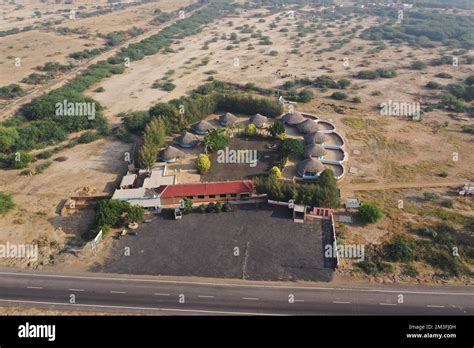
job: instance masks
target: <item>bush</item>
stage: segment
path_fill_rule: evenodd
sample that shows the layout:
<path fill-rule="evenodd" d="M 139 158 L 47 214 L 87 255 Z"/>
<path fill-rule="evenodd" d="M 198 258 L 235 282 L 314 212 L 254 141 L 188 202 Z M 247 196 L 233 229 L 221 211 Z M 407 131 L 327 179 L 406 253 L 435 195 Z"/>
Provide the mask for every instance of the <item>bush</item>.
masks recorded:
<path fill-rule="evenodd" d="M 45 151 L 41 153 L 36 156 L 40 159 L 48 159 L 52 157 L 53 153 L 50 151 Z"/>
<path fill-rule="evenodd" d="M 15 208 L 15 205 L 12 199 L 12 195 L 4 193 L 5 192 L 0 192 L 0 215 L 4 215 L 5 214 L 9 211 Z"/>
<path fill-rule="evenodd" d="M 269 128 L 268 126 L 268 130 L 273 137 L 276 137 L 282 134 L 285 134 L 286 131 L 285 126 L 283 121 L 279 120 L 275 120 L 275 121 Z"/>
<path fill-rule="evenodd" d="M 422 70 L 426 69 L 427 65 L 427 64 L 421 61 L 417 60 L 418 61 L 413 62 L 411 66 L 411 69 L 416 70 Z"/>
<path fill-rule="evenodd" d="M 412 277 L 417 277 L 419 273 L 416 269 L 416 268 L 409 264 L 405 264 L 402 266 L 402 270 L 401 274 L 405 276 Z"/>
<path fill-rule="evenodd" d="M 211 162 L 208 156 L 204 154 L 200 154 L 196 160 L 195 164 L 199 174 L 203 175 L 204 174 L 205 174 L 210 170 L 211 166 Z"/>
<path fill-rule="evenodd" d="M 10 166 L 13 168 L 18 169 L 22 169 L 28 167 L 29 163 L 31 163 L 34 159 L 34 157 L 29 153 L 23 152 L 19 152 L 11 155 Z"/>
<path fill-rule="evenodd" d="M 276 166 L 274 166 L 270 169 L 269 174 L 269 176 L 279 178 L 283 175 L 282 174 L 280 168 Z"/>
<path fill-rule="evenodd" d="M 430 264 L 434 267 L 441 269 L 441 270 L 457 277 L 464 275 L 469 275 L 470 273 L 469 268 L 462 264 L 460 260 L 457 257 L 453 256 L 446 251 L 434 250 L 428 259 L 429 264 Z"/>
<path fill-rule="evenodd" d="M 357 215 L 361 220 L 362 222 L 367 223 L 375 223 L 380 220 L 383 216 L 383 214 L 379 207 L 375 204 L 371 203 L 366 203 L 361 206 L 358 210 Z"/>
<path fill-rule="evenodd" d="M 254 124 L 250 124 L 246 126 L 245 131 L 245 135 L 249 137 L 252 137 L 256 135 L 257 130 L 255 125 Z"/>
<path fill-rule="evenodd" d="M 97 132 L 87 131 L 80 136 L 77 143 L 84 144 L 90 143 L 100 138 Z"/>
<path fill-rule="evenodd" d="M 47 161 L 35 167 L 35 171 L 34 169 L 35 174 L 40 174 L 44 172 L 52 163 L 52 161 Z"/>
<path fill-rule="evenodd" d="M 361 97 L 357 96 L 355 96 L 352 98 L 352 102 L 356 103 L 360 103 L 362 102 Z"/>
<path fill-rule="evenodd" d="M 19 85 L 15 84 L 11 84 L 3 87 L 0 87 L 0 98 L 11 99 L 17 98 L 22 96 L 26 94 L 25 93 L 21 87 Z"/>
<path fill-rule="evenodd" d="M 336 100 L 343 100 L 347 99 L 348 95 L 342 92 L 335 92 L 331 95 L 331 99 L 332 98 Z"/>
<path fill-rule="evenodd" d="M 386 254 L 387 259 L 391 261 L 398 261 L 407 262 L 413 260 L 413 251 L 415 244 L 413 241 L 405 240 L 399 237 L 397 237 L 393 242 L 384 246 L 384 250 Z"/>
<path fill-rule="evenodd" d="M 380 273 L 388 273 L 393 271 L 393 266 L 390 264 L 383 262 L 379 260 L 374 260 L 374 261 L 366 259 L 366 260 L 357 263 L 356 266 L 358 267 L 364 272 L 369 275 L 376 275 Z"/>
<path fill-rule="evenodd" d="M 99 93 L 101 93 L 105 91 L 105 88 L 103 87 L 99 87 L 95 89 L 94 92 Z"/>

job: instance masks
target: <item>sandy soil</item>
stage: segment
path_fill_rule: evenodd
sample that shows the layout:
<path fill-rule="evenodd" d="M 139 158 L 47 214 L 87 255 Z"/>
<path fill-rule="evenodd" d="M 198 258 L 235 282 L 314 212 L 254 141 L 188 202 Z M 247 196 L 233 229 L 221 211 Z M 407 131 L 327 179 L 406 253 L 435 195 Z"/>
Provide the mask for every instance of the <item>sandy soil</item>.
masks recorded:
<path fill-rule="evenodd" d="M 105 139 L 90 144 L 79 145 L 71 149 L 65 150 L 59 155 L 69 157 L 66 162 L 55 162 L 42 174 L 31 176 L 21 176 L 19 170 L 0 171 L 0 191 L 12 193 L 17 208 L 1 218 L 0 241 L 4 244 L 7 240 L 11 243 L 29 242 L 40 239 L 46 247 L 49 242 L 56 241 L 61 245 L 88 231 L 93 218 L 90 212 L 81 213 L 74 217 L 68 218 L 59 217 L 59 212 L 65 199 L 80 192 L 87 195 L 101 195 L 113 193 L 116 181 L 121 179 L 120 175 L 126 171 L 126 165 L 124 159 L 124 152 L 129 151 L 130 145 Z M 0 260 L 9 264 L 16 260 Z"/>
<path fill-rule="evenodd" d="M 0 66 L 1 86 L 12 83 L 17 83 L 31 73 L 36 72 L 35 68 L 43 65 L 47 62 L 56 62 L 64 64 L 74 61 L 67 58 L 70 53 L 102 46 L 105 40 L 99 39 L 79 39 L 77 36 L 73 37 L 61 35 L 53 32 L 49 32 L 34 30 L 26 32 L 8 36 L 1 38 L 0 43 Z M 21 65 L 16 67 L 15 62 L 15 58 L 21 58 Z M 25 88 L 31 88 L 33 85 L 20 84 Z"/>

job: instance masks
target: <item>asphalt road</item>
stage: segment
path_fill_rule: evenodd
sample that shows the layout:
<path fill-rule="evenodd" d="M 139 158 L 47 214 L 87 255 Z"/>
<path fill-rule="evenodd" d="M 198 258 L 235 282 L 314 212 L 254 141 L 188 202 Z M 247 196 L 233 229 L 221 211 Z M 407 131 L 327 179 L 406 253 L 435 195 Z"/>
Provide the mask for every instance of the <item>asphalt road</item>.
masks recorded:
<path fill-rule="evenodd" d="M 216 279 L 203 279 L 195 278 L 188 280 L 165 278 L 115 275 L 95 273 L 79 274 L 51 274 L 40 272 L 21 272 L 9 269 L 0 271 L 0 306 L 36 307 L 53 309 L 76 310 L 88 309 L 94 311 L 107 312 L 185 315 L 474 315 L 474 290 L 469 287 L 444 287 L 381 285 L 333 285 L 326 283 L 311 283 L 311 285 L 297 285 L 293 283 L 256 282 Z M 70 303 L 71 295 L 74 295 L 75 303 Z M 403 295 L 403 302 L 399 303 L 400 295 Z"/>

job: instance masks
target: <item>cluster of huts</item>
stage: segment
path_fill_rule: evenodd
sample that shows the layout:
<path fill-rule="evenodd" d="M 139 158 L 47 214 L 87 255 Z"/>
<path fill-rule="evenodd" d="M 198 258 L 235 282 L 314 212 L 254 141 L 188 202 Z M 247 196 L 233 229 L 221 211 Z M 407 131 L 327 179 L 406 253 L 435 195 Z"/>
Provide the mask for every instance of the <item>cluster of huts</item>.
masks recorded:
<path fill-rule="evenodd" d="M 326 131 L 320 129 L 319 120 L 308 117 L 299 112 L 295 111 L 284 114 L 279 119 L 289 126 L 294 127 L 304 136 L 305 149 L 304 154 L 305 159 L 297 164 L 297 174 L 304 179 L 315 179 L 324 171 L 325 167 L 323 160 L 326 164 L 325 156 L 328 154 L 325 145 L 327 138 Z M 202 141 L 202 137 L 207 135 L 216 127 L 206 120 L 202 120 L 192 125 L 190 131 L 186 131 L 174 140 L 173 145 L 177 146 L 169 146 L 161 152 L 160 157 L 165 162 L 175 162 L 184 157 L 185 153 L 178 148 L 191 148 L 196 146 Z M 239 118 L 230 113 L 226 113 L 219 117 L 219 125 L 226 127 L 233 126 L 239 122 Z M 257 113 L 249 118 L 249 124 L 253 124 L 258 128 L 264 128 L 268 123 L 267 117 Z"/>
<path fill-rule="evenodd" d="M 212 130 L 216 128 L 213 124 L 205 120 L 202 120 L 192 125 L 190 131 L 185 131 L 173 141 L 173 145 L 183 148 L 192 148 L 198 145 L 201 141 L 203 136 L 208 135 Z M 178 148 L 170 145 L 160 153 L 160 159 L 164 162 L 170 163 L 175 162 L 185 157 L 185 153 Z M 237 124 L 240 119 L 231 113 L 226 113 L 219 118 L 219 124 L 224 127 L 228 127 Z M 267 117 L 257 113 L 249 118 L 249 123 L 254 125 L 258 128 L 262 128 L 269 122 Z"/>

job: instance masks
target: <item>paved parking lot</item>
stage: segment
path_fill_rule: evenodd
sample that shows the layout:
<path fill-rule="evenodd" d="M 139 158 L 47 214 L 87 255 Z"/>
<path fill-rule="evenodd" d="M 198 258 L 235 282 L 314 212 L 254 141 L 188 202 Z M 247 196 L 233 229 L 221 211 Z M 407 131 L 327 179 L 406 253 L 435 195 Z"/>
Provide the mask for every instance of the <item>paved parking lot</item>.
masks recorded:
<path fill-rule="evenodd" d="M 137 231 L 137 236 L 126 236 L 114 241 L 114 251 L 104 264 L 95 266 L 93 271 L 134 274 L 193 276 L 263 280 L 301 280 L 330 281 L 333 272 L 331 260 L 324 259 L 324 244 L 331 243 L 329 231 L 323 232 L 323 220 L 310 220 L 302 224 L 293 223 L 290 210 L 284 207 L 270 207 L 265 204 L 245 204 L 235 207 L 234 211 L 226 213 L 192 213 L 177 221 L 171 219 L 171 214 L 156 215 L 152 222 L 142 224 Z M 130 247 L 130 256 L 124 256 L 124 247 Z"/>

